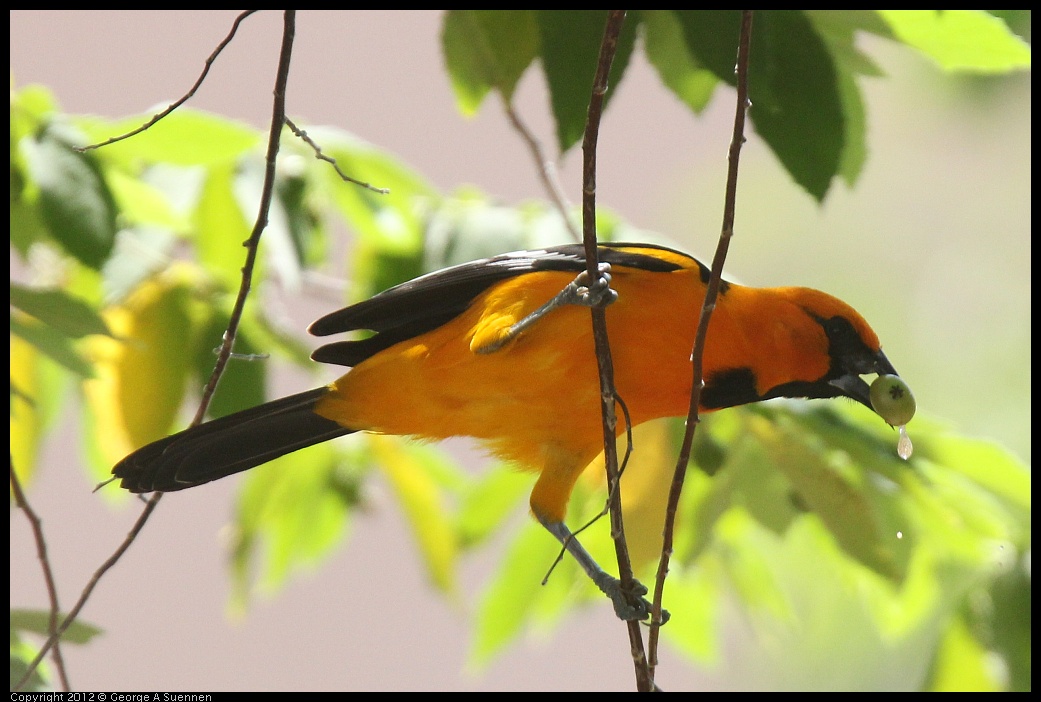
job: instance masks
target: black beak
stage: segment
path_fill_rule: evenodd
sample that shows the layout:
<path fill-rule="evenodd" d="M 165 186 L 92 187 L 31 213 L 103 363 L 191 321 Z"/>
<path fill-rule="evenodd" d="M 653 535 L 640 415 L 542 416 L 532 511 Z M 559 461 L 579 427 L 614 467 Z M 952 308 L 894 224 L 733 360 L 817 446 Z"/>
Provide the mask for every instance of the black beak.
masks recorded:
<path fill-rule="evenodd" d="M 850 363 L 846 373 L 829 381 L 829 384 L 838 389 L 841 395 L 848 397 L 864 405 L 873 411 L 870 399 L 870 389 L 868 385 L 860 376 L 864 374 L 899 375 L 881 350 L 869 357 L 856 359 Z"/>

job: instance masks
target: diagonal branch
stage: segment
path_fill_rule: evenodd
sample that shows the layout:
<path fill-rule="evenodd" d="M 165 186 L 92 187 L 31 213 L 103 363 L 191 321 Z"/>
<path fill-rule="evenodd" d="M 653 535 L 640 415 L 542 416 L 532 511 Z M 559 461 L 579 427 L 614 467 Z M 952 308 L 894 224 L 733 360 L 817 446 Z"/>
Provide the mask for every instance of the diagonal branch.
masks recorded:
<path fill-rule="evenodd" d="M 195 426 L 201 422 L 230 356 L 238 327 L 250 289 L 260 238 L 268 222 L 268 214 L 274 190 L 275 166 L 282 129 L 285 123 L 285 96 L 295 31 L 295 10 L 286 10 L 284 16 L 284 29 L 275 84 L 272 116 L 266 160 L 265 178 L 256 221 L 249 239 L 244 243 L 247 253 L 238 295 L 218 354 L 218 358 L 191 425 Z M 73 608 L 45 643 L 14 688 L 18 689 L 24 684 L 46 654 L 56 643 L 78 615 L 103 575 L 119 560 L 136 538 L 162 497 L 162 493 L 155 493 L 149 500 L 134 526 L 117 550 L 96 570 Z"/>
<path fill-rule="evenodd" d="M 286 117 L 285 122 L 286 124 L 294 134 L 312 148 L 315 153 L 315 158 L 331 164 L 333 168 L 342 180 L 359 186 L 377 193 L 385 195 L 390 193 L 390 189 L 377 187 L 367 182 L 363 182 L 348 175 L 341 170 L 335 159 L 325 154 L 316 142 L 303 130 L 298 127 L 290 118 Z"/>
<path fill-rule="evenodd" d="M 77 151 L 84 152 L 102 147 L 128 138 L 145 131 L 153 125 L 174 111 L 193 96 L 206 78 L 212 64 L 220 53 L 231 41 L 235 35 L 241 22 L 259 10 L 247 10 L 237 16 L 228 34 L 218 45 L 205 62 L 204 69 L 194 84 L 185 95 L 170 105 L 166 109 L 152 117 L 148 122 L 129 132 L 110 138 L 103 142 L 82 147 L 76 147 Z"/>
<path fill-rule="evenodd" d="M 691 356 L 693 380 L 690 402 L 683 440 L 667 502 L 662 551 L 654 589 L 652 620 L 648 641 L 651 670 L 657 665 L 657 649 L 663 588 L 671 557 L 676 513 L 690 455 L 693 438 L 699 420 L 698 411 L 703 384 L 703 355 L 708 326 L 720 288 L 722 270 L 733 233 L 740 152 L 745 139 L 744 128 L 749 102 L 747 85 L 753 11 L 744 9 L 739 37 L 736 68 L 737 76 L 737 99 L 732 137 L 728 157 L 728 167 L 722 226 L 701 311 Z"/>
<path fill-rule="evenodd" d="M 546 156 L 540 142 L 520 118 L 510 101 L 503 97 L 504 110 L 511 124 L 520 135 L 526 144 L 536 164 L 540 179 L 553 204 L 558 211 L 568 232 L 576 242 L 580 242 L 582 238 L 570 214 L 566 196 L 559 181 L 554 161 Z"/>
<path fill-rule="evenodd" d="M 259 247 L 259 240 L 268 222 L 269 210 L 274 190 L 276 158 L 279 150 L 281 133 L 286 120 L 285 99 L 289 68 L 295 34 L 295 10 L 285 10 L 284 28 L 274 90 L 273 111 L 265 162 L 265 174 L 257 217 L 249 239 L 244 244 L 247 250 L 239 291 L 218 354 L 214 369 L 205 387 L 199 407 L 192 422 L 192 426 L 201 422 L 230 356 L 246 301 L 251 289 L 251 282 Z"/>
<path fill-rule="evenodd" d="M 47 640 L 29 665 L 23 676 L 11 689 L 18 690 L 22 688 L 39 665 L 51 647 L 56 646 L 60 638 L 76 619 L 102 577 L 122 556 L 133 542 L 149 518 L 164 493 L 155 493 L 147 502 L 146 506 L 125 539 L 112 555 L 96 570 L 81 593 L 79 598 L 74 606 Z"/>

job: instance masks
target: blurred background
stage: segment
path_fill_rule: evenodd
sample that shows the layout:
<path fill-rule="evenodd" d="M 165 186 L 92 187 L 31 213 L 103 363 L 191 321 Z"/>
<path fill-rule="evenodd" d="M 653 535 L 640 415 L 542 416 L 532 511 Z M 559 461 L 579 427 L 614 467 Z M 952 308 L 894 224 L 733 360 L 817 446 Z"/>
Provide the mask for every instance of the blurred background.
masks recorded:
<path fill-rule="evenodd" d="M 869 150 L 863 175 L 852 190 L 836 183 L 821 207 L 795 185 L 753 133 L 742 157 L 736 229 L 727 264 L 728 276 L 756 286 L 805 285 L 829 291 L 857 307 L 878 331 L 890 359 L 915 390 L 920 411 L 970 435 L 993 438 L 1029 462 L 1030 442 L 1030 75 L 996 78 L 950 77 L 909 50 L 866 36 L 860 42 L 888 76 L 864 80 Z M 467 671 L 466 603 L 449 603 L 429 589 L 399 513 L 381 508 L 354 522 L 348 545 L 323 567 L 234 621 L 226 613 L 228 580 L 221 532 L 232 516 L 235 478 L 182 499 L 166 499 L 123 561 L 102 581 L 82 616 L 106 631 L 88 646 L 63 649 L 75 690 L 359 689 L 631 689 L 633 676 L 624 635 L 607 606 L 576 612 L 558 631 L 531 635 L 484 671 Z M 335 125 L 393 153 L 445 193 L 470 183 L 508 204 L 545 197 L 529 154 L 493 98 L 473 120 L 460 117 L 442 65 L 439 12 L 303 12 L 298 17 L 287 109 L 297 123 Z M 63 111 L 117 117 L 145 112 L 178 98 L 194 83 L 207 57 L 230 28 L 237 11 L 62 12 L 11 11 L 11 70 L 15 87 L 38 82 L 52 89 Z M 638 51 L 602 122 L 597 200 L 637 227 L 662 233 L 704 260 L 710 260 L 719 231 L 734 94 L 721 88 L 706 113 L 695 118 L 661 83 Z M 77 462 L 78 432 L 70 413 L 48 448 L 29 499 L 43 519 L 64 605 L 70 606 L 94 570 L 122 540 L 138 511 L 101 508 Z M 267 129 L 282 17 L 273 10 L 248 18 L 189 105 Z M 659 680 L 665 689 L 745 689 L 778 684 L 757 663 L 755 640 L 737 632 L 718 666 L 698 670 L 674 655 L 663 658 Z M 11 512 L 11 603 L 20 607 L 47 606 L 32 540 L 23 515 Z M 542 75 L 529 70 L 516 93 L 517 110 L 550 150 L 555 144 Z M 301 332 L 333 302 L 305 297 L 289 305 L 287 327 Z M 571 202 L 580 202 L 580 155 L 576 150 L 557 164 Z M 477 559 L 467 563 L 461 591 L 476 591 L 492 566 Z M 277 380 L 274 395 L 310 387 L 314 380 L 289 373 Z M 11 277 L 20 273 L 12 252 Z"/>

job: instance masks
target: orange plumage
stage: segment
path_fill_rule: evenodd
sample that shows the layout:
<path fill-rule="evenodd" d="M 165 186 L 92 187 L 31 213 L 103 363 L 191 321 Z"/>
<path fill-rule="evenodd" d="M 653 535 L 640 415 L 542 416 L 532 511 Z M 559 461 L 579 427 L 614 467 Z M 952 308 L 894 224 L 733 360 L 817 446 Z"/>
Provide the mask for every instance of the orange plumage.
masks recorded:
<path fill-rule="evenodd" d="M 534 516 L 567 545 L 572 540 L 563 523 L 571 491 L 580 474 L 603 448 L 599 383 L 588 311 L 575 304 L 537 313 L 586 267 L 580 246 L 565 246 L 539 251 L 508 254 L 431 273 L 316 321 L 311 331 L 322 336 L 365 328 L 377 333 L 368 339 L 333 342 L 316 350 L 314 359 L 353 367 L 330 386 L 273 402 L 190 429 L 140 449 L 113 468 L 125 488 L 136 492 L 180 490 L 241 471 L 308 445 L 354 431 L 371 431 L 437 440 L 455 436 L 474 436 L 498 455 L 539 474 L 530 502 Z M 704 358 L 703 411 L 779 397 L 849 397 L 870 407 L 867 387 L 860 374 L 894 372 L 870 327 L 852 307 L 825 293 L 805 288 L 759 289 L 724 283 L 710 326 Z M 643 244 L 614 244 L 602 246 L 599 257 L 611 264 L 611 286 L 619 296 L 606 312 L 617 389 L 635 425 L 658 417 L 686 415 L 692 385 L 691 347 L 709 272 L 701 263 L 679 251 Z M 570 549 L 606 592 L 611 582 L 575 543 Z M 513 325 L 534 320 L 517 333 Z"/>

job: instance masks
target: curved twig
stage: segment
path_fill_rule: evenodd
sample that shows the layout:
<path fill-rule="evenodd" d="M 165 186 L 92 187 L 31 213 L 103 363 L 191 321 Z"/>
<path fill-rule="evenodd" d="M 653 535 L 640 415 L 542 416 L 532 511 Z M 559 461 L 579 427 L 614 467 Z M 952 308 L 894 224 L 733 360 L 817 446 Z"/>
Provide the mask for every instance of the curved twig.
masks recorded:
<path fill-rule="evenodd" d="M 266 158 L 265 178 L 256 221 L 250 237 L 244 244 L 247 250 L 239 292 L 227 327 L 214 369 L 204 391 L 191 427 L 201 422 L 232 351 L 235 336 L 251 286 L 251 282 L 260 237 L 267 224 L 270 205 L 274 191 L 275 163 L 279 148 L 281 131 L 285 121 L 285 97 L 290 61 L 295 34 L 295 10 L 286 10 L 284 16 L 284 29 L 274 92 L 273 112 Z M 129 533 L 117 550 L 97 569 L 82 592 L 76 604 L 45 643 L 14 689 L 23 685 L 49 650 L 54 646 L 78 615 L 103 575 L 119 560 L 136 538 L 162 497 L 162 493 L 154 493 Z"/>
<path fill-rule="evenodd" d="M 285 123 L 295 135 L 311 147 L 315 154 L 315 158 L 331 164 L 334 169 L 341 179 L 345 181 L 373 191 L 379 194 L 389 194 L 390 190 L 386 188 L 382 188 L 374 186 L 367 182 L 363 182 L 349 176 L 342 171 L 336 161 L 336 160 L 324 154 L 318 144 L 311 139 L 307 132 L 299 128 L 290 118 L 286 117 Z"/>
<path fill-rule="evenodd" d="M 193 96 L 205 79 L 213 62 L 221 52 L 230 42 L 235 35 L 241 22 L 259 10 L 247 10 L 237 16 L 227 36 L 219 43 L 217 47 L 205 61 L 204 69 L 195 83 L 186 94 L 159 113 L 153 116 L 148 122 L 129 132 L 110 138 L 103 142 L 82 147 L 76 147 L 75 151 L 84 152 L 95 149 L 121 141 L 147 130 L 153 125 L 171 113 Z"/>
<path fill-rule="evenodd" d="M 692 350 L 693 381 L 689 408 L 683 440 L 667 502 L 662 551 L 654 587 L 652 620 L 648 643 L 652 675 L 657 663 L 657 650 L 664 583 L 671 557 L 676 513 L 690 455 L 694 433 L 699 420 L 698 411 L 703 384 L 703 369 L 702 360 L 709 322 L 714 309 L 721 281 L 722 270 L 733 233 L 736 204 L 736 193 L 740 153 L 744 140 L 744 126 L 749 104 L 747 81 L 753 11 L 744 9 L 739 37 L 736 69 L 737 75 L 737 100 L 732 137 L 730 145 L 722 227 L 714 258 Z"/>
<path fill-rule="evenodd" d="M 69 691 L 70 687 L 61 651 L 58 618 L 60 611 L 57 589 L 47 552 L 46 542 L 42 527 L 42 521 L 28 503 L 15 469 L 12 456 L 10 456 L 10 483 L 16 506 L 26 515 L 32 529 L 50 603 L 50 616 L 48 624 L 50 636 L 55 638 L 53 649 L 54 663 L 64 691 Z M 19 689 L 33 672 L 29 670 L 15 689 Z"/>

